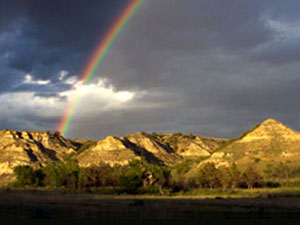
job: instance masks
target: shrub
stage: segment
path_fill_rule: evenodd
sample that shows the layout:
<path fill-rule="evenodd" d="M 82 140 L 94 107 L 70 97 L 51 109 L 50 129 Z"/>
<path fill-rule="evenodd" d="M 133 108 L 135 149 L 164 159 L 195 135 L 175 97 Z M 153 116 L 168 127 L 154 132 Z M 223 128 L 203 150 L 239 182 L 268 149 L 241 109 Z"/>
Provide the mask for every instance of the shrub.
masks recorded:
<path fill-rule="evenodd" d="M 217 169 L 214 163 L 206 163 L 201 167 L 197 177 L 196 180 L 200 187 L 205 188 L 212 188 L 221 187 L 221 174 L 219 169 Z"/>
<path fill-rule="evenodd" d="M 124 173 L 120 175 L 119 180 L 121 185 L 127 193 L 139 193 L 140 191 L 144 192 L 147 190 L 157 190 L 157 189 L 148 187 L 151 186 L 156 186 L 161 193 L 164 187 L 168 187 L 170 182 L 170 170 L 166 167 L 162 166 L 154 165 L 138 160 L 133 160 L 128 165 L 123 168 Z"/>
<path fill-rule="evenodd" d="M 236 164 L 234 163 L 229 167 L 221 168 L 221 183 L 223 188 L 236 188 L 240 186 L 241 184 L 241 173 Z"/>
<path fill-rule="evenodd" d="M 14 168 L 14 172 L 16 176 L 16 180 L 15 185 L 18 186 L 41 186 L 43 185 L 44 175 L 42 171 L 43 170 L 34 170 L 32 167 L 28 166 L 18 166 Z"/>
<path fill-rule="evenodd" d="M 268 178 L 273 178 L 271 179 L 280 178 L 287 179 L 292 177 L 296 177 L 298 173 L 297 172 L 297 168 L 292 168 L 292 167 L 288 165 L 283 163 L 284 162 L 280 162 L 280 163 L 273 165 L 275 164 L 267 164 L 266 168 L 264 169 L 264 173 L 266 174 Z"/>
<path fill-rule="evenodd" d="M 120 175 L 119 180 L 120 185 L 123 187 L 125 192 L 133 194 L 138 193 L 138 189 L 143 186 L 143 174 L 145 170 L 145 163 L 139 160 L 133 160 L 127 165 L 123 167 L 123 169 L 124 173 Z"/>
<path fill-rule="evenodd" d="M 54 134 L 55 137 L 60 137 L 61 136 L 61 132 L 59 131 L 55 131 Z"/>
<path fill-rule="evenodd" d="M 66 187 L 70 189 L 76 189 L 77 187 L 78 181 L 78 177 L 80 169 L 76 160 L 69 160 L 66 162 L 54 162 L 46 166 L 43 170 L 45 174 L 45 184 L 51 187 Z"/>
<path fill-rule="evenodd" d="M 264 183 L 263 178 L 256 169 L 255 167 L 251 166 L 249 166 L 242 174 L 242 181 L 245 182 L 248 188 L 255 188 L 264 186 Z"/>

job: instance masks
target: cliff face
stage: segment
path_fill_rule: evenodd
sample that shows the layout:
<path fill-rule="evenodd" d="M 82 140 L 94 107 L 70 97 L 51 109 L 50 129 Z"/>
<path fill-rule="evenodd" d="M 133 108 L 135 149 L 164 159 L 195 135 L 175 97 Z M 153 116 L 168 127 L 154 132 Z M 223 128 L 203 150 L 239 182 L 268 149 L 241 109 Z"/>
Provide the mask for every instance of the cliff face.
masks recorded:
<path fill-rule="evenodd" d="M 235 162 L 239 167 L 243 167 L 254 164 L 259 168 L 263 168 L 270 163 L 275 164 L 281 162 L 291 165 L 296 165 L 300 166 L 300 133 L 293 130 L 276 120 L 272 119 L 268 119 L 236 139 L 231 140 L 212 138 L 197 136 L 191 134 L 185 135 L 179 133 L 171 134 L 148 134 L 143 132 L 131 134 L 120 137 L 109 136 L 104 139 L 97 142 L 85 140 L 69 140 L 64 138 L 58 134 L 51 134 L 47 132 L 16 131 L 12 130 L 4 130 L 0 131 L 0 181 L 3 183 L 13 180 L 13 167 L 20 165 L 29 165 L 35 168 L 41 168 L 54 161 L 63 160 L 66 156 L 74 158 L 78 160 L 80 166 L 87 167 L 104 163 L 112 165 L 126 165 L 132 160 L 144 160 L 153 164 L 171 166 L 185 158 L 197 158 L 202 157 L 207 158 L 200 163 L 197 168 L 193 169 L 191 173 L 205 163 L 212 162 L 219 166 L 228 166 Z M 85 148 L 79 149 L 83 144 Z"/>
<path fill-rule="evenodd" d="M 80 166 L 85 167 L 96 165 L 103 163 L 113 165 L 126 165 L 132 160 L 144 160 L 153 164 L 169 166 L 179 162 L 185 158 L 192 158 L 203 157 L 207 158 L 200 163 L 197 168 L 208 162 L 212 162 L 219 166 L 228 166 L 233 163 L 239 164 L 240 168 L 254 163 L 257 167 L 263 168 L 269 163 L 277 163 L 281 162 L 293 165 L 300 165 L 299 155 L 300 153 L 300 133 L 293 130 L 276 120 L 272 119 L 268 119 L 247 132 L 239 138 L 229 141 L 225 139 L 208 138 L 194 135 L 183 135 L 178 133 L 172 134 L 148 134 L 143 132 L 131 134 L 120 137 L 109 136 L 104 139 L 94 143 L 89 141 L 83 140 L 75 142 L 64 138 L 58 134 L 52 134 L 45 132 L 37 132 L 6 130 L 0 131 L 0 180 L 3 182 L 13 180 L 13 167 L 20 165 L 29 165 L 35 168 L 41 168 L 55 160 L 63 160 L 67 156 L 71 156 L 78 160 Z M 84 151 L 77 151 L 84 144 L 88 144 Z"/>
<path fill-rule="evenodd" d="M 182 159 L 168 146 L 158 142 L 157 140 L 149 135 L 142 133 L 135 133 L 137 134 L 132 134 L 121 137 L 120 138 L 116 137 L 109 136 L 104 139 L 99 141 L 93 146 L 76 156 L 76 158 L 79 162 L 80 166 L 87 167 L 93 165 L 98 165 L 102 163 L 113 165 L 119 164 L 120 165 L 124 165 L 128 164 L 132 160 L 144 160 L 150 163 L 161 165 L 170 165 Z"/>
<path fill-rule="evenodd" d="M 84 167 L 95 166 L 99 165 L 100 163 L 104 163 L 109 164 L 113 166 L 117 164 L 122 165 L 126 165 L 131 160 L 135 159 L 139 160 L 141 159 L 135 151 L 127 146 L 124 141 L 117 137 L 109 136 L 104 139 L 97 142 L 97 143 L 75 157 L 78 161 L 80 166 Z"/>
<path fill-rule="evenodd" d="M 210 156 L 212 152 L 227 141 L 227 139 L 211 138 L 192 135 L 193 134 L 186 135 L 175 133 L 176 134 L 166 135 L 160 135 L 159 139 L 164 143 L 169 145 L 177 154 L 183 157 L 206 157 Z"/>
<path fill-rule="evenodd" d="M 51 162 L 57 160 L 63 160 L 64 157 L 74 152 L 75 152 L 76 148 L 71 142 L 65 139 L 61 136 L 44 132 L 34 132 L 22 131 L 6 130 L 2 130 L 0 133 L 0 180 L 9 180 L 13 179 L 13 167 L 20 165 L 29 165 L 35 168 L 39 168 L 46 165 Z"/>
<path fill-rule="evenodd" d="M 175 151 L 168 145 L 159 141 L 159 140 L 152 136 L 148 134 L 144 133 L 134 133 L 136 134 L 132 134 L 125 136 L 121 138 L 128 143 L 134 149 L 149 162 L 164 165 L 171 165 L 181 160 L 181 157 L 175 153 Z"/>
<path fill-rule="evenodd" d="M 185 157 L 189 157 L 210 156 L 211 152 L 226 140 L 221 139 L 205 138 L 196 136 L 191 140 L 185 137 L 176 137 L 176 147 L 173 143 L 175 139 L 170 135 L 152 135 L 142 132 L 126 135 L 119 138 L 110 136 L 97 142 L 97 143 L 76 156 L 76 158 L 79 162 L 80 166 L 86 167 L 103 163 L 114 165 L 118 164 L 123 165 L 128 164 L 129 161 L 135 159 L 140 160 L 144 160 L 150 163 L 160 165 L 165 165 L 169 166 L 179 162 Z"/>
<path fill-rule="evenodd" d="M 117 137 L 109 136 L 104 139 L 94 143 L 93 145 L 91 141 L 81 140 L 69 140 L 64 138 L 58 134 L 51 134 L 47 132 L 20 131 L 10 130 L 2 130 L 0 133 L 0 179 L 3 181 L 11 181 L 13 178 L 13 167 L 20 165 L 28 165 L 37 168 L 42 168 L 53 161 L 62 160 L 67 156 L 71 156 L 78 160 L 80 166 L 87 167 L 104 163 L 112 165 L 110 166 L 127 164 L 132 160 L 144 160 L 150 163 L 160 165 L 167 165 L 169 166 L 181 161 L 185 157 L 190 157 L 209 156 L 224 140 L 219 139 L 205 138 L 194 136 L 191 138 L 184 136 L 162 135 L 158 136 L 147 134 L 143 132 Z M 89 144 L 85 151 L 77 152 L 83 144 Z"/>
<path fill-rule="evenodd" d="M 234 162 L 240 166 L 245 166 L 250 164 L 254 164 L 262 168 L 269 163 L 278 163 L 280 162 L 292 164 L 300 164 L 299 155 L 300 157 L 300 133 L 293 130 L 276 120 L 272 119 L 268 119 L 258 125 L 242 137 L 220 148 L 216 152 L 212 154 L 210 158 L 201 163 L 212 162 L 219 166 L 224 165 L 229 165 Z"/>

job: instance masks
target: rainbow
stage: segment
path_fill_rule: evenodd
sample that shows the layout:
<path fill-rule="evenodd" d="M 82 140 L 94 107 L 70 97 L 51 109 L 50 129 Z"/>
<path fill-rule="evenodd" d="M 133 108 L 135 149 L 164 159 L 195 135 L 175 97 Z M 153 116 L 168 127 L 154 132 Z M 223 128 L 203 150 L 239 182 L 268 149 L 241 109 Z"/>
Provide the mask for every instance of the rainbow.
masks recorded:
<path fill-rule="evenodd" d="M 128 23 L 133 16 L 137 11 L 145 0 L 131 0 L 129 3 L 115 21 L 101 41 L 100 43 L 94 52 L 82 74 L 79 80 L 84 84 L 89 84 L 98 69 L 101 65 L 110 48 L 124 28 Z M 58 125 L 57 130 L 60 131 L 63 136 L 67 136 L 73 119 L 76 112 L 81 101 L 82 97 L 78 97 L 69 101 L 65 111 Z"/>

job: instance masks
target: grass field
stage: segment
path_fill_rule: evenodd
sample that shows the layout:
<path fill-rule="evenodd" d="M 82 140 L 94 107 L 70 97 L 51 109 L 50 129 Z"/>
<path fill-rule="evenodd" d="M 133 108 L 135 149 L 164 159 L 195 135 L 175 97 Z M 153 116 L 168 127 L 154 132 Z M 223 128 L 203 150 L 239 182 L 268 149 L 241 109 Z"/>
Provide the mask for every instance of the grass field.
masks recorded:
<path fill-rule="evenodd" d="M 300 188 L 287 188 L 285 189 L 261 189 L 224 191 L 218 190 L 203 190 L 196 195 L 193 192 L 188 195 L 158 196 L 108 195 L 89 193 L 80 193 L 56 191 L 16 190 L 4 190 L 0 191 L 0 218 L 68 218 L 77 219 L 82 218 L 109 219 L 169 219 L 173 220 L 184 219 L 208 219 L 212 218 L 227 219 L 272 219 L 277 218 L 300 219 Z"/>

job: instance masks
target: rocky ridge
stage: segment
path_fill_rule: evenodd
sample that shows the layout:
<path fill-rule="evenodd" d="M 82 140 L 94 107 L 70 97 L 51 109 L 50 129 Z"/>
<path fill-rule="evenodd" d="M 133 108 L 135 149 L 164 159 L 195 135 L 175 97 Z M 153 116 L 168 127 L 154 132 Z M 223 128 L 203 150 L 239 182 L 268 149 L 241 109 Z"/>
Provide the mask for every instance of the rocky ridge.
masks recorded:
<path fill-rule="evenodd" d="M 268 119 L 254 127 L 251 131 L 247 132 L 241 137 L 229 142 L 218 149 L 213 153 L 209 159 L 203 161 L 198 165 L 200 166 L 208 162 L 212 162 L 219 166 L 228 166 L 234 163 L 242 167 L 253 165 L 263 168 L 269 163 L 284 163 L 300 165 L 300 133 L 289 128 L 279 121 L 274 119 Z"/>
<path fill-rule="evenodd" d="M 79 154 L 75 157 L 79 162 L 80 166 L 86 167 L 94 165 L 99 165 L 99 163 L 104 163 L 112 165 L 120 164 L 121 165 L 125 165 L 131 160 L 135 159 L 140 160 L 144 160 L 150 163 L 160 165 L 167 165 L 169 166 L 179 162 L 186 157 L 192 157 L 209 156 L 213 150 L 219 146 L 224 140 L 218 139 L 214 140 L 212 137 L 208 143 L 204 144 L 204 141 L 209 141 L 204 138 L 195 135 L 193 139 L 186 137 L 180 137 L 184 135 L 177 135 L 175 140 L 180 142 L 179 146 L 179 150 L 174 148 L 171 140 L 175 141 L 174 138 L 169 140 L 171 135 L 161 135 L 159 136 L 145 133 L 145 132 L 136 133 L 127 135 L 120 137 L 109 136 L 104 139 L 99 141 L 94 145 Z M 182 150 L 186 145 L 186 151 Z"/>
<path fill-rule="evenodd" d="M 205 163 L 212 162 L 219 166 L 228 166 L 234 163 L 241 167 L 253 164 L 259 168 L 263 168 L 269 163 L 276 163 L 280 162 L 295 165 L 300 165 L 300 133 L 289 128 L 279 121 L 272 119 L 268 119 L 257 125 L 252 129 L 239 137 L 231 140 L 214 138 L 203 137 L 190 134 L 182 134 L 178 133 L 172 134 L 149 134 L 142 132 L 130 134 L 119 137 L 110 136 L 98 141 L 78 140 L 80 141 L 66 139 L 57 133 L 26 131 L 4 130 L 0 131 L 0 179 L 2 182 L 11 181 L 13 178 L 13 167 L 20 165 L 29 165 L 35 168 L 41 168 L 54 161 L 62 161 L 66 158 L 73 158 L 77 160 L 82 167 L 96 166 L 102 163 L 113 165 L 126 165 L 132 160 L 144 160 L 153 164 L 170 166 L 181 161 L 186 158 L 199 158 L 203 159 L 199 164 L 196 169 Z"/>
<path fill-rule="evenodd" d="M 109 136 L 96 142 L 87 140 L 66 139 L 58 133 L 27 131 L 3 130 L 0 133 L 0 180 L 4 181 L 13 179 L 13 167 L 20 165 L 29 165 L 35 168 L 41 168 L 54 161 L 63 161 L 65 158 L 70 157 L 77 159 L 81 167 L 87 167 L 103 163 L 113 165 L 123 165 L 127 164 L 132 160 L 144 160 L 150 163 L 160 165 L 167 165 L 169 166 L 181 161 L 184 157 L 198 157 L 203 156 L 208 157 L 221 143 L 219 139 L 205 138 L 198 136 L 190 137 L 186 135 L 154 135 L 141 132 L 118 137 Z M 174 140 L 175 140 L 177 144 L 175 149 Z"/>
<path fill-rule="evenodd" d="M 128 164 L 129 161 L 134 159 L 141 160 L 141 159 L 135 151 L 126 145 L 126 143 L 118 137 L 109 136 L 104 139 L 99 141 L 94 145 L 84 151 L 76 156 L 75 157 L 78 161 L 80 166 L 83 167 L 96 166 L 101 163 L 105 163 L 113 166 L 117 164 L 122 165 Z"/>
<path fill-rule="evenodd" d="M 0 133 L 0 177 L 2 181 L 6 179 L 10 180 L 13 173 L 13 167 L 20 165 L 29 165 L 35 168 L 40 168 L 48 164 L 53 161 L 61 160 L 68 155 L 72 153 L 76 152 L 77 148 L 73 143 L 68 140 L 57 134 L 51 134 L 48 132 L 23 131 L 7 130 L 2 130 Z"/>

